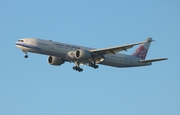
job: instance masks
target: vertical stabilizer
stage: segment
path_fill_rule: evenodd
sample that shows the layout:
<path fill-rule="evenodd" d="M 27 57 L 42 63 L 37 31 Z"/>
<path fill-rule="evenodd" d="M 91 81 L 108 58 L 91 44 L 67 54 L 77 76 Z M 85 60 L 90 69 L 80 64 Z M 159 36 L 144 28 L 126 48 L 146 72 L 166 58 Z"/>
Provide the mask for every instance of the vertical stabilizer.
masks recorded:
<path fill-rule="evenodd" d="M 145 59 L 149 49 L 151 42 L 153 41 L 152 38 L 148 38 L 145 40 L 146 42 L 139 46 L 136 50 L 132 55 L 133 56 L 137 57 L 144 60 Z"/>

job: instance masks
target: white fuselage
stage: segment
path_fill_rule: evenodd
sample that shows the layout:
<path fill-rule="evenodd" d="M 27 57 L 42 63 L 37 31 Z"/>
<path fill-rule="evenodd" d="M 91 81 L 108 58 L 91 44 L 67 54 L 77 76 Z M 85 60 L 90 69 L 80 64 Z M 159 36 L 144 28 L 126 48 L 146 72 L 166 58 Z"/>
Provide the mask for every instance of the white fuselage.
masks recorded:
<path fill-rule="evenodd" d="M 78 49 L 88 50 L 88 51 L 93 49 L 95 48 L 91 48 L 80 46 L 69 44 L 59 42 L 55 42 L 50 40 L 45 40 L 33 38 L 23 38 L 25 39 L 21 39 L 16 42 L 16 46 L 22 50 L 24 52 L 29 52 L 41 54 L 52 56 L 60 57 L 67 61 L 73 62 L 76 60 L 78 60 L 73 56 L 73 52 L 74 52 Z M 143 66 L 152 64 L 150 63 L 139 63 L 139 58 L 129 55 L 118 53 L 114 55 L 104 55 L 104 61 L 103 61 L 98 64 L 101 64 L 116 67 L 128 67 Z M 83 64 L 84 63 L 89 63 L 89 60 L 81 60 Z"/>

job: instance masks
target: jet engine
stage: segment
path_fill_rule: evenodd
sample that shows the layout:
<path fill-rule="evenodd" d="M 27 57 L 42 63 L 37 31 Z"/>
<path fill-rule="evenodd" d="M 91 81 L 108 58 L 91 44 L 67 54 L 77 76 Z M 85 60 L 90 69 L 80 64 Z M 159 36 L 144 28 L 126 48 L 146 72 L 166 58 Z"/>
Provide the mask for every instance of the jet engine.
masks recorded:
<path fill-rule="evenodd" d="M 77 49 L 75 52 L 75 57 L 78 59 L 87 59 L 91 57 L 91 53 L 89 51 L 80 49 Z"/>
<path fill-rule="evenodd" d="M 49 64 L 59 66 L 64 63 L 64 61 L 61 57 L 49 56 L 48 58 L 48 62 Z"/>

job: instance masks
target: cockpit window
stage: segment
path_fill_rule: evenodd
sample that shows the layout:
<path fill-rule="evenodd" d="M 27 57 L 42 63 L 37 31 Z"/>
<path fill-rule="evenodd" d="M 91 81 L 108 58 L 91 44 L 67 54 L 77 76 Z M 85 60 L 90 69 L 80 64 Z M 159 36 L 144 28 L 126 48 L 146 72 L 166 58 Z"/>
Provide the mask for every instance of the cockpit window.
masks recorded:
<path fill-rule="evenodd" d="M 18 40 L 18 42 L 24 42 L 24 40 Z"/>

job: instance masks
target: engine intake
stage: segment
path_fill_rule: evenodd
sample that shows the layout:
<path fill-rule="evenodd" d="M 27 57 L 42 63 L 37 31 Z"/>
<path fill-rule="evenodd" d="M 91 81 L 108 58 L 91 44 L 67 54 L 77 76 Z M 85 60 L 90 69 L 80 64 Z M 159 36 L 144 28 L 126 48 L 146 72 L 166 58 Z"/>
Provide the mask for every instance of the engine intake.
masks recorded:
<path fill-rule="evenodd" d="M 48 62 L 49 64 L 59 66 L 64 63 L 64 61 L 61 57 L 49 56 L 48 58 Z"/>
<path fill-rule="evenodd" d="M 78 59 L 87 59 L 91 57 L 91 53 L 89 51 L 80 49 L 77 49 L 75 53 L 75 57 Z"/>

